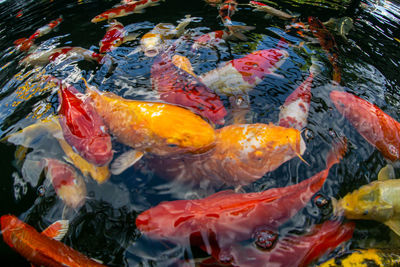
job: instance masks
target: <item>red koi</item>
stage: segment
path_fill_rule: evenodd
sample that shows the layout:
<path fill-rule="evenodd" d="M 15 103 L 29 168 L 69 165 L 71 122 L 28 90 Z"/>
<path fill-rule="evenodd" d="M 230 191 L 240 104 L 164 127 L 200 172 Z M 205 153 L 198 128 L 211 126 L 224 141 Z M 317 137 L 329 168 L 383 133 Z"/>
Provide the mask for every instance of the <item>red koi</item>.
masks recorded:
<path fill-rule="evenodd" d="M 103 64 L 104 55 L 99 54 L 90 50 L 85 49 L 80 47 L 60 47 L 62 48 L 57 48 L 45 51 L 36 52 L 29 55 L 23 59 L 22 59 L 20 63 L 26 65 L 45 65 L 58 59 L 63 57 L 68 58 L 76 57 L 91 61 L 98 62 L 96 63 Z"/>
<path fill-rule="evenodd" d="M 106 128 L 101 117 L 98 114 L 90 103 L 88 98 L 84 98 L 83 94 L 81 94 L 72 86 L 62 86 L 60 81 L 59 102 L 60 100 L 59 120 L 65 140 L 85 159 L 89 162 L 99 166 L 105 165 L 111 161 L 113 154 L 110 135 L 106 132 Z"/>
<path fill-rule="evenodd" d="M 227 112 L 223 104 L 218 95 L 213 92 L 196 77 L 182 69 L 177 67 L 172 61 L 169 55 L 163 53 L 157 57 L 151 68 L 151 76 L 153 88 L 157 90 L 161 99 L 169 103 L 178 104 L 187 107 L 201 116 L 217 124 L 224 124 L 224 117 L 226 116 Z"/>
<path fill-rule="evenodd" d="M 223 267 L 227 263 L 231 266 L 245 266 L 249 267 L 276 266 L 294 266 L 305 267 L 323 255 L 329 253 L 339 245 L 347 241 L 352 237 L 355 226 L 353 222 L 342 224 L 338 221 L 326 221 L 320 225 L 316 225 L 307 233 L 301 236 L 290 234 L 279 238 L 274 245 L 274 239 L 266 242 L 271 242 L 266 249 L 260 249 L 253 246 L 243 246 L 239 244 L 234 244 L 231 249 L 225 257 L 228 261 L 223 262 Z M 259 239 L 255 242 L 263 242 L 270 237 L 268 231 L 263 230 L 265 232 L 260 234 Z M 211 259 L 203 266 L 209 266 L 212 261 L 219 266 L 220 261 Z"/>
<path fill-rule="evenodd" d="M 359 97 L 349 93 L 337 91 L 333 91 L 329 94 L 331 99 L 340 113 L 349 120 L 349 121 L 355 128 L 368 142 L 379 150 L 385 158 L 392 161 L 396 161 L 400 159 L 400 124 L 398 122 L 375 105 Z"/>
<path fill-rule="evenodd" d="M 278 49 L 269 49 L 265 50 L 260 50 L 252 53 L 241 58 L 232 60 L 228 62 L 223 66 L 213 70 L 200 76 L 201 81 L 212 90 L 220 94 L 224 94 L 231 95 L 247 93 L 263 80 L 267 74 L 271 74 L 284 63 L 285 59 L 288 57 L 288 53 L 284 50 Z"/>
<path fill-rule="evenodd" d="M 330 168 L 340 160 L 345 145 L 335 145 L 335 149 L 329 153 L 327 160 L 327 168 L 302 182 L 282 188 L 275 188 L 255 193 L 234 193 L 230 191 L 222 191 L 203 199 L 193 200 L 181 200 L 164 202 L 143 212 L 137 217 L 136 222 L 138 229 L 151 238 L 160 239 L 165 239 L 178 244 L 186 244 L 190 241 L 192 245 L 205 246 L 208 253 L 219 254 L 218 251 L 225 251 L 236 242 L 250 239 L 257 228 L 264 227 L 275 230 L 300 210 L 323 185 L 329 173 Z M 215 246 L 209 244 L 216 244 L 218 248 L 214 250 Z M 215 257 L 219 258 L 220 254 Z"/>
<path fill-rule="evenodd" d="M 9 246 L 24 257 L 35 266 L 66 266 L 77 267 L 81 266 L 102 267 L 103 265 L 91 259 L 84 255 L 61 242 L 47 236 L 47 233 L 39 233 L 31 226 L 23 222 L 13 215 L 3 215 L 0 219 L 2 232 L 4 241 Z"/>
<path fill-rule="evenodd" d="M 340 69 L 338 62 L 338 50 L 337 45 L 334 38 L 331 33 L 327 30 L 321 21 L 313 17 L 308 18 L 309 27 L 314 36 L 317 37 L 322 47 L 326 52 L 331 63 L 333 67 L 333 80 L 339 84 L 341 80 L 341 76 Z"/>
<path fill-rule="evenodd" d="M 30 49 L 36 39 L 50 32 L 62 22 L 62 17 L 59 17 L 59 18 L 42 27 L 35 31 L 34 35 L 33 33 L 29 38 L 22 38 L 15 41 L 13 42 L 20 51 L 26 51 Z"/>
<path fill-rule="evenodd" d="M 111 23 L 111 25 L 107 30 L 106 34 L 105 35 L 102 39 L 99 44 L 100 48 L 99 49 L 100 53 L 104 53 L 109 52 L 120 45 L 123 41 L 126 33 L 124 26 L 120 23 L 115 20 Z"/>
<path fill-rule="evenodd" d="M 232 25 L 231 17 L 234 15 L 235 11 L 237 11 L 237 7 L 238 3 L 234 0 L 225 0 L 219 8 L 219 15 L 224 25 Z"/>
<path fill-rule="evenodd" d="M 108 10 L 95 17 L 91 20 L 92 23 L 96 23 L 101 21 L 124 16 L 129 15 L 135 13 L 143 13 L 145 8 L 153 6 L 159 5 L 161 0 L 142 0 L 138 1 L 135 1 L 121 5 L 118 6 Z"/>
<path fill-rule="evenodd" d="M 77 208 L 84 204 L 86 195 L 86 187 L 82 177 L 78 175 L 74 168 L 68 164 L 58 160 L 54 159 L 47 158 L 43 160 L 42 164 L 47 167 L 46 176 L 51 182 L 56 193 L 63 201 L 66 205 L 73 208 Z"/>

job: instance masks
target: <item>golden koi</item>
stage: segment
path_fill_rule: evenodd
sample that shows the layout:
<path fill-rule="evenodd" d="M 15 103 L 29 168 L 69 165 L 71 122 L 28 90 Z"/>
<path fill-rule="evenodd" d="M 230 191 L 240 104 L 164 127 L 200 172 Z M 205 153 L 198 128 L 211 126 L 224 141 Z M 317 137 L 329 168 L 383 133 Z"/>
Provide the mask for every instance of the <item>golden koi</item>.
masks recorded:
<path fill-rule="evenodd" d="M 124 99 L 110 92 L 100 92 L 87 86 L 87 94 L 92 98 L 95 109 L 101 117 L 109 130 L 119 141 L 140 151 L 153 153 L 159 155 L 167 155 L 185 152 L 199 153 L 208 150 L 214 145 L 215 139 L 215 133 L 213 128 L 199 116 L 184 108 L 168 104 L 152 102 Z"/>

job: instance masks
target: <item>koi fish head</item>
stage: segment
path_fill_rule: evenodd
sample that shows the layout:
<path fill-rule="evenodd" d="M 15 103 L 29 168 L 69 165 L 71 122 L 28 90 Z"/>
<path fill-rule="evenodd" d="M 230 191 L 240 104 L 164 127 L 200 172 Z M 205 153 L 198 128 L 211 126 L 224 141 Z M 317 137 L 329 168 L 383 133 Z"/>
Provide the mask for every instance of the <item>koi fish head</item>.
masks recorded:
<path fill-rule="evenodd" d="M 141 48 L 145 55 L 149 57 L 153 57 L 159 54 L 162 49 L 163 41 L 162 35 L 158 33 L 154 33 L 148 32 L 150 33 L 147 33 L 142 37 L 140 41 L 141 45 Z"/>
<path fill-rule="evenodd" d="M 232 179 L 229 184 L 247 184 L 260 178 L 266 173 L 274 170 L 287 161 L 294 157 L 302 155 L 306 148 L 305 144 L 301 136 L 299 131 L 293 128 L 288 128 L 272 125 L 274 124 L 242 124 L 227 126 L 217 131 L 217 139 L 216 150 L 214 156 L 219 160 L 220 164 L 229 175 L 225 175 L 225 179 Z"/>
<path fill-rule="evenodd" d="M 86 149 L 83 150 L 81 154 L 87 161 L 92 163 L 97 166 L 104 166 L 110 162 L 113 156 L 112 146 L 111 141 L 111 137 L 107 134 L 103 134 L 105 135 L 96 136 L 92 138 L 85 140 L 86 144 Z"/>
<path fill-rule="evenodd" d="M 103 13 L 98 15 L 94 17 L 91 21 L 93 23 L 95 23 L 103 21 L 109 19 L 109 17 L 107 13 L 105 12 Z"/>
<path fill-rule="evenodd" d="M 384 199 L 388 194 L 384 190 L 382 182 L 377 181 L 361 187 L 359 189 L 347 194 L 347 195 L 338 201 L 336 207 L 336 212 L 339 214 L 343 213 L 347 218 L 352 219 L 377 220 L 383 222 L 388 220 L 392 217 L 394 213 L 393 206 Z"/>
<path fill-rule="evenodd" d="M 284 62 L 288 56 L 288 52 L 284 50 L 278 49 L 268 49 L 266 50 L 260 50 L 252 53 L 244 57 L 237 59 L 231 61 L 232 66 L 241 74 L 243 79 L 250 84 L 256 84 L 261 80 L 268 74 L 273 73 L 275 69 L 279 68 Z"/>
<path fill-rule="evenodd" d="M 100 53 L 105 53 L 110 51 L 114 48 L 119 46 L 123 43 L 124 33 L 124 27 L 122 24 L 115 20 L 113 20 L 105 35 L 101 41 L 100 42 L 100 47 L 99 49 Z"/>

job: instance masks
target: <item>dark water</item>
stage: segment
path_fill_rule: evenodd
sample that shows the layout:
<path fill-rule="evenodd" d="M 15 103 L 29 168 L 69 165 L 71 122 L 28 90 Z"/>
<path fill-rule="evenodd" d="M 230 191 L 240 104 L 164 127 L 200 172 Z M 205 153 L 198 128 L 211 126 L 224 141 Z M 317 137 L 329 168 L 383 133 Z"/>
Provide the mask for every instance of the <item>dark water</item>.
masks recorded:
<path fill-rule="evenodd" d="M 65 46 L 78 46 L 97 51 L 99 40 L 105 35 L 106 23 L 92 24 L 90 19 L 114 5 L 118 1 L 0 1 L 0 136 L 3 137 L 33 123 L 37 117 L 44 117 L 57 112 L 58 105 L 57 92 L 43 90 L 34 82 L 41 72 L 50 73 L 66 80 L 83 92 L 82 76 L 104 91 L 111 91 L 128 99 L 155 100 L 155 93 L 151 90 L 150 69 L 153 59 L 145 57 L 142 52 L 129 54 L 139 45 L 139 40 L 126 43 L 108 54 L 118 63 L 114 66 L 69 60 L 39 68 L 24 68 L 17 63 L 26 55 L 13 49 L 13 40 L 30 36 L 35 30 L 62 14 L 64 20 L 57 30 L 36 40 L 40 49 Z M 245 188 L 246 192 L 260 191 L 274 187 L 281 187 L 304 180 L 325 167 L 325 156 L 335 135 L 345 135 L 349 141 L 349 149 L 343 161 L 333 168 L 320 193 L 324 196 L 338 198 L 359 187 L 376 179 L 378 172 L 386 163 L 381 154 L 362 138 L 336 110 L 328 98 L 332 87 L 332 66 L 319 43 L 305 42 L 302 49 L 288 48 L 289 57 L 277 73 L 281 76 L 269 76 L 250 93 L 252 122 L 277 122 L 280 107 L 288 96 L 308 75 L 310 57 L 314 56 L 323 63 L 321 71 L 313 86 L 313 94 L 307 129 L 303 134 L 306 138 L 307 148 L 303 158 L 311 165 L 309 167 L 296 157 Z M 77 250 L 110 266 L 165 266 L 192 255 L 200 257 L 205 255 L 195 249 L 188 254 L 183 247 L 147 239 L 136 229 L 135 220 L 137 214 L 163 201 L 187 198 L 204 197 L 208 192 L 183 189 L 143 169 L 131 168 L 120 175 L 111 177 L 108 182 L 100 186 L 92 180 L 86 179 L 88 195 L 85 205 L 78 210 L 68 212 L 71 226 L 63 242 Z M 332 17 L 350 16 L 355 24 L 346 39 L 334 33 L 338 47 L 342 79 L 341 84 L 345 89 L 375 104 L 399 122 L 400 93 L 398 69 L 400 62 L 400 5 L 387 1 L 365 2 L 362 8 L 358 6 L 335 10 L 317 7 L 310 5 L 299 7 L 286 0 L 279 7 L 300 15 L 299 20 L 306 21 L 308 16 L 316 16 L 323 22 Z M 1 142 L 0 214 L 12 213 L 41 231 L 54 221 L 61 218 L 64 206 L 51 187 L 41 180 L 35 185 L 24 177 L 30 168 L 16 158 L 17 147 L 6 142 Z M 230 42 L 215 49 L 202 49 L 193 54 L 185 44 L 178 48 L 179 53 L 189 58 L 197 75 L 215 68 L 219 63 L 243 56 L 253 51 L 275 47 L 282 36 L 296 45 L 305 41 L 299 35 L 285 33 L 285 26 L 291 23 L 277 18 L 265 18 L 263 13 L 254 13 L 248 6 L 240 6 L 234 17 L 234 21 L 256 26 L 255 30 L 248 33 L 248 42 Z M 168 0 L 159 6 L 150 8 L 143 14 L 130 15 L 119 19 L 129 31 L 144 34 L 161 22 L 175 23 L 187 14 L 198 18 L 187 27 L 187 34 L 194 36 L 222 28 L 216 9 L 199 0 L 189 1 Z M 311 202 L 281 228 L 302 230 L 329 217 L 329 211 L 321 211 Z M 355 246 L 367 238 L 377 242 L 389 240 L 389 230 L 383 225 L 372 222 L 358 222 L 356 231 L 348 246 Z M 19 266 L 29 266 L 26 261 L 0 241 L 0 257 Z M 50 141 L 41 153 L 56 153 Z M 123 151 L 126 147 L 115 142 L 115 150 Z M 39 194 L 38 188 L 45 188 L 44 194 Z"/>

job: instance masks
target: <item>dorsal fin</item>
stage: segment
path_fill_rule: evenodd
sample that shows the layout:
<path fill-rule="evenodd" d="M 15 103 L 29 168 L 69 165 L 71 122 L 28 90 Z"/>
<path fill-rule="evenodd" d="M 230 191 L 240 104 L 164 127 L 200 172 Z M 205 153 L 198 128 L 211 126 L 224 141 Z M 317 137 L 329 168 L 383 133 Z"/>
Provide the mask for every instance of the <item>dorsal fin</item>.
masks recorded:
<path fill-rule="evenodd" d="M 395 179 L 395 174 L 393 166 L 390 164 L 388 164 L 380 170 L 378 174 L 378 180 L 380 181 L 384 181 L 390 179 Z"/>

